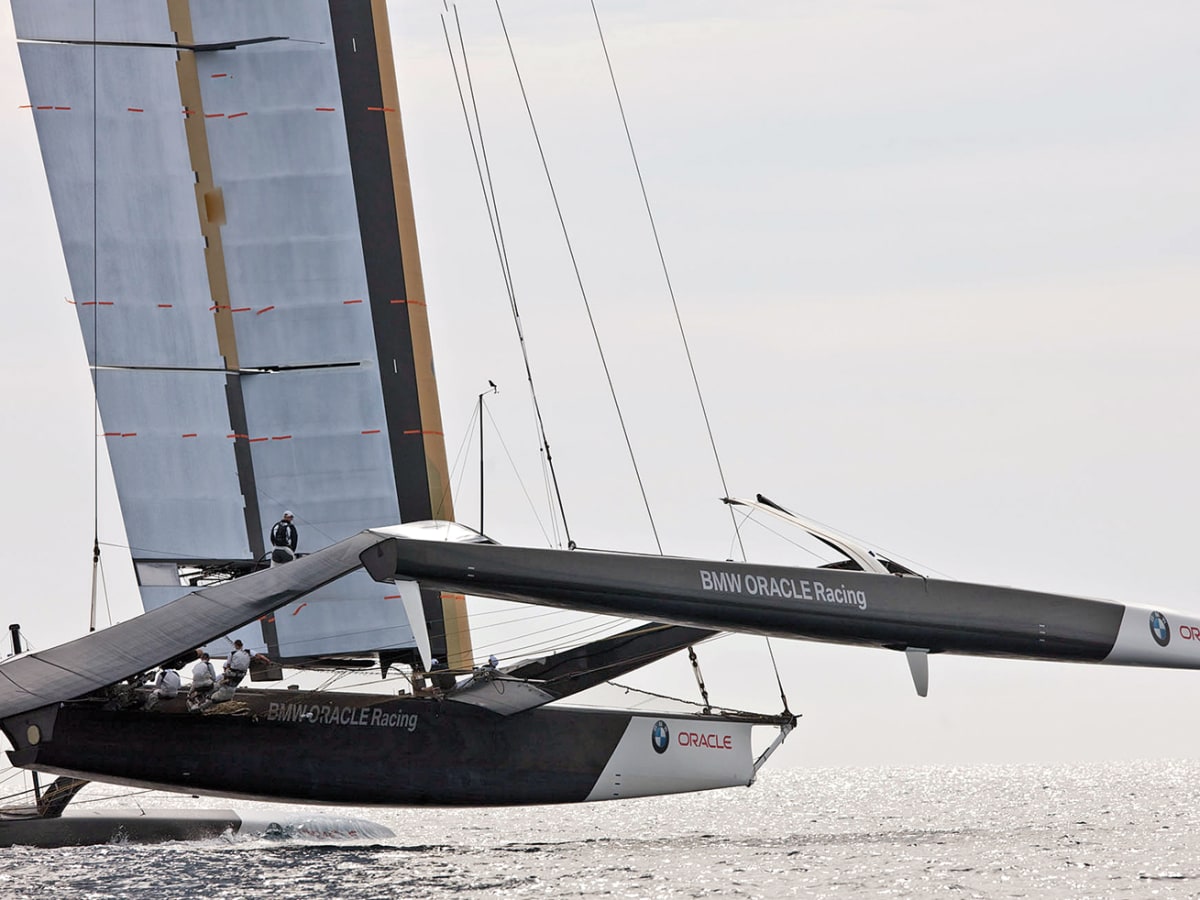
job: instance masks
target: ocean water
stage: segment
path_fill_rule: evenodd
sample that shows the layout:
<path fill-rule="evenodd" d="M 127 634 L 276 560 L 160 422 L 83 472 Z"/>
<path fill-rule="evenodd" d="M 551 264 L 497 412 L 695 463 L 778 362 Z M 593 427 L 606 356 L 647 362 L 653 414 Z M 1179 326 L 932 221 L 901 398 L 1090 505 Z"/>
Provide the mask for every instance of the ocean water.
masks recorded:
<path fill-rule="evenodd" d="M 1095 765 L 768 770 L 752 788 L 585 805 L 477 810 L 310 808 L 318 815 L 343 813 L 372 820 L 393 830 L 395 838 L 354 842 L 246 836 L 153 845 L 121 844 L 51 850 L 20 848 L 0 851 L 0 897 L 93 898 L 336 898 L 611 897 L 932 897 L 973 898 L 1200 897 L 1200 763 L 1184 760 Z M 88 806 L 229 807 L 270 817 L 271 806 L 154 793 L 108 799 Z M 78 799 L 126 792 L 93 784 Z M 306 810 L 290 807 L 285 814 L 293 819 Z"/>

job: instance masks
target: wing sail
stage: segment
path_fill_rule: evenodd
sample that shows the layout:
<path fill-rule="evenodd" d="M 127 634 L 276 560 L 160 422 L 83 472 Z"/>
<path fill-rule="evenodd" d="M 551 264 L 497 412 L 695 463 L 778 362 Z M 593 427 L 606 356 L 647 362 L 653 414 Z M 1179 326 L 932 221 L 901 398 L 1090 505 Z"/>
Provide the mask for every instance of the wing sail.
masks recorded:
<path fill-rule="evenodd" d="M 107 0 L 86 4 L 65 0 L 14 0 L 13 11 L 37 129 L 134 561 L 148 610 L 192 589 L 170 566 L 197 583 L 252 571 L 268 550 L 266 534 L 285 508 L 295 511 L 305 553 L 382 523 L 453 517 L 385 6 L 366 0 L 286 0 L 248 4 Z M 370 579 L 358 578 L 327 586 L 287 623 L 265 621 L 252 642 L 283 662 L 305 657 L 303 646 L 341 655 L 416 647 L 402 606 Z M 445 623 L 462 614 L 461 602 L 428 590 L 422 595 L 434 654 L 470 665 L 470 645 L 448 647 Z"/>

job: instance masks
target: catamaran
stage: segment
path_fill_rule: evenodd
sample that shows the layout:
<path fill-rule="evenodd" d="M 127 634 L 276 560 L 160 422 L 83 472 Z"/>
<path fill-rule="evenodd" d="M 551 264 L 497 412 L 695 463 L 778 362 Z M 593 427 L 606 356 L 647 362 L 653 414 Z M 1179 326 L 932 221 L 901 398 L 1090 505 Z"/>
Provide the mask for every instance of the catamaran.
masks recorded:
<path fill-rule="evenodd" d="M 732 502 L 785 518 L 843 557 L 831 566 L 810 568 L 505 546 L 454 522 L 390 42 L 382 3 L 353 0 L 237 4 L 99 3 L 93 11 L 65 2 L 14 0 L 31 99 L 146 614 L 93 635 L 0 664 L 0 721 L 16 765 L 69 777 L 224 796 L 347 804 L 500 804 L 610 799 L 747 784 L 765 759 L 750 749 L 754 725 L 790 732 L 794 717 L 709 710 L 692 715 L 564 708 L 557 700 L 727 630 L 865 645 L 904 652 L 920 693 L 928 686 L 928 656 L 936 652 L 1193 668 L 1197 619 L 1174 611 L 933 579 L 761 499 Z M 270 658 L 258 677 L 280 681 L 282 666 L 395 665 L 414 672 L 414 690 L 401 694 L 239 688 L 233 699 L 194 713 L 182 699 L 144 709 L 142 676 L 229 634 Z M 465 593 L 650 619 L 587 645 L 495 669 L 474 652 L 465 620 Z M 327 546 L 285 565 L 261 568 L 271 519 L 285 508 L 303 510 L 305 535 Z M 427 687 L 434 659 L 447 660 L 451 673 Z"/>

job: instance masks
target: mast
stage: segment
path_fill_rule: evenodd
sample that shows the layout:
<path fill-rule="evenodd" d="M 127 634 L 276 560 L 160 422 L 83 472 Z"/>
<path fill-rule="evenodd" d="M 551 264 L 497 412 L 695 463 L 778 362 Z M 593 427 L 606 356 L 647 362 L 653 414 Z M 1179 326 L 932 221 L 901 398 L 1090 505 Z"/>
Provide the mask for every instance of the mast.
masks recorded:
<path fill-rule="evenodd" d="M 373 310 L 399 307 L 402 313 L 401 333 L 407 331 L 408 347 L 394 347 L 380 331 L 380 316 L 376 316 L 376 337 L 381 365 L 393 349 L 393 375 L 415 389 L 415 409 L 388 408 L 402 522 L 433 518 L 454 521 L 454 515 L 417 234 L 400 101 L 385 0 L 329 4 L 338 50 L 338 61 L 361 221 L 372 223 L 372 233 L 363 235 Z M 473 654 L 463 594 L 422 591 L 433 652 L 454 668 L 471 668 Z M 391 217 L 385 212 L 377 213 L 371 206 L 381 198 L 372 185 L 390 181 L 397 239 L 379 226 Z M 425 491 L 416 486 L 408 493 L 401 485 L 414 482 L 411 473 L 400 473 L 401 465 L 415 467 L 424 463 Z M 387 265 L 399 265 L 404 293 L 397 299 L 394 285 L 387 282 Z M 373 36 L 374 55 L 357 53 L 360 37 Z M 378 155 L 385 149 L 388 175 L 373 171 L 383 162 Z M 411 356 L 408 372 L 395 371 L 407 359 L 406 348 Z M 411 417 L 415 411 L 419 425 L 414 436 Z M 414 437 L 419 438 L 419 448 L 412 447 Z M 380 99 L 371 104 L 377 90 Z"/>

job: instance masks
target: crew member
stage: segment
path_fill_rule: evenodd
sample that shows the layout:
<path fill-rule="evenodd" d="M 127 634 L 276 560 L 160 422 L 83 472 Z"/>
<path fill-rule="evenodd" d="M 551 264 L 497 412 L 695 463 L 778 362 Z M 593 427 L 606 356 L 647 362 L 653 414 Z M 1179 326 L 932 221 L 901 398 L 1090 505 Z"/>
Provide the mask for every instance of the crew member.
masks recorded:
<path fill-rule="evenodd" d="M 491 681 L 499 674 L 499 659 L 495 654 L 491 654 L 483 665 L 474 670 L 472 676 L 471 683 L 479 683 Z"/>
<path fill-rule="evenodd" d="M 289 509 L 283 513 L 282 519 L 273 526 L 270 534 L 272 547 L 271 566 L 286 563 L 294 560 L 298 539 L 298 533 L 293 521 L 293 513 Z"/>
<path fill-rule="evenodd" d="M 234 688 L 242 681 L 249 669 L 252 661 L 256 660 L 264 664 L 270 664 L 270 659 L 263 653 L 253 653 L 245 647 L 241 640 L 237 638 L 225 664 L 223 673 L 218 683 L 223 687 Z"/>
<path fill-rule="evenodd" d="M 448 671 L 449 667 L 446 663 L 436 658 L 431 660 L 430 672 L 432 681 L 436 689 L 445 692 L 453 690 L 456 685 L 456 677 Z"/>
<path fill-rule="evenodd" d="M 189 709 L 207 699 L 215 687 L 216 675 L 208 652 L 200 651 L 200 657 L 193 666 L 191 672 L 192 683 L 188 698 Z"/>
<path fill-rule="evenodd" d="M 239 639 L 234 641 L 234 648 L 230 651 L 229 656 L 224 668 L 221 684 L 234 689 L 243 679 L 248 671 L 252 656 L 249 650 L 245 648 L 242 641 Z"/>
<path fill-rule="evenodd" d="M 161 699 L 171 699 L 178 695 L 181 683 L 179 673 L 169 664 L 163 666 L 156 679 L 155 686 L 148 696 L 145 702 L 145 709 L 149 710 L 154 708 Z"/>

